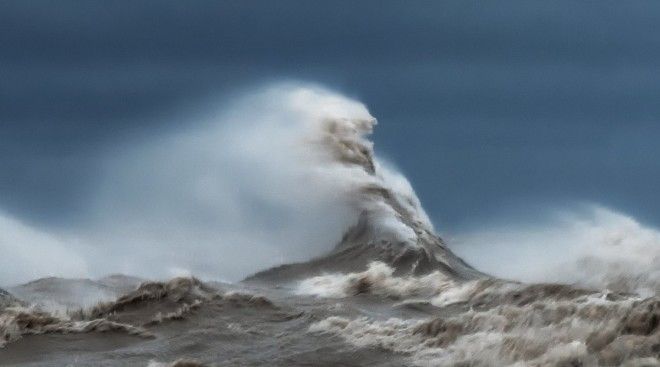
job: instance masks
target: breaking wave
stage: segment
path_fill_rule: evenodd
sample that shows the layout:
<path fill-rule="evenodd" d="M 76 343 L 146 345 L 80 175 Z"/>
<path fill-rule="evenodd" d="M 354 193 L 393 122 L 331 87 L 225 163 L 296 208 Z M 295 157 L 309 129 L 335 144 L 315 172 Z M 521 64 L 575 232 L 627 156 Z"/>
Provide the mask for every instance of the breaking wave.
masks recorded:
<path fill-rule="evenodd" d="M 158 265 L 158 269 L 145 269 L 160 276 L 164 268 L 208 278 L 237 280 L 255 271 L 275 265 L 305 260 L 327 252 L 340 242 L 343 233 L 361 218 L 369 223 L 375 237 L 398 243 L 414 244 L 423 231 L 432 231 L 432 226 L 410 185 L 405 178 L 374 157 L 372 144 L 367 138 L 377 123 L 363 104 L 317 86 L 282 84 L 261 89 L 236 99 L 227 107 L 193 129 L 143 144 L 139 147 L 128 147 L 109 162 L 106 176 L 107 184 L 102 185 L 95 207 L 94 225 L 85 242 L 95 244 L 112 262 L 94 265 L 116 273 L 116 263 L 130 267 L 119 271 L 132 273 L 147 261 Z M 116 259 L 124 250 L 132 253 L 129 261 Z"/>
<path fill-rule="evenodd" d="M 439 278 L 470 280 L 484 276 L 455 256 L 439 238 L 408 180 L 375 155 L 369 136 L 377 123 L 364 104 L 318 86 L 284 83 L 253 90 L 231 100 L 218 111 L 186 122 L 186 129 L 166 132 L 142 141 L 130 141 L 108 154 L 87 221 L 65 231 L 46 231 L 33 228 L 6 215 L 0 215 L 0 279 L 4 286 L 45 276 L 88 277 L 120 272 L 156 278 L 194 274 L 203 278 L 238 280 L 263 268 L 304 261 L 258 273 L 252 279 L 295 280 L 327 275 L 314 281 L 332 283 L 327 273 L 362 273 L 372 261 L 385 264 L 367 271 L 429 277 L 425 281 L 437 281 L 430 275 L 439 272 Z M 515 229 L 487 228 L 459 236 L 454 247 L 481 270 L 497 276 L 524 281 L 551 281 L 651 295 L 657 293 L 660 281 L 660 232 L 624 215 L 596 206 L 588 210 L 565 213 L 549 224 Z"/>

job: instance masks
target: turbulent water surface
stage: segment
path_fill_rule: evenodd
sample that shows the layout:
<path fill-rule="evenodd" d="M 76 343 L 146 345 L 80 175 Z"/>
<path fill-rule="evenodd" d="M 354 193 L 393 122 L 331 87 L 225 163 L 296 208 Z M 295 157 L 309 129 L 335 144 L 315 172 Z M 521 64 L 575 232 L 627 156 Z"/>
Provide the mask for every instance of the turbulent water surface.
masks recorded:
<path fill-rule="evenodd" d="M 323 90 L 288 87 L 278 92 L 287 95 L 285 108 L 295 119 L 298 147 L 287 159 L 298 159 L 302 169 L 288 172 L 328 197 L 346 222 L 333 248 L 321 255 L 257 271 L 240 282 L 201 281 L 189 275 L 162 281 L 118 274 L 95 279 L 45 278 L 0 290 L 0 365 L 60 366 L 65 365 L 188 366 L 205 365 L 232 366 L 567 366 L 660 366 L 660 283 L 657 274 L 658 254 L 646 251 L 648 260 L 643 275 L 617 269 L 617 277 L 607 284 L 523 283 L 501 279 L 478 271 L 453 253 L 437 234 L 406 179 L 375 158 L 371 142 L 366 138 L 377 122 L 361 104 Z M 224 255 L 209 250 L 207 260 Z M 327 218 L 335 224 L 343 221 Z"/>

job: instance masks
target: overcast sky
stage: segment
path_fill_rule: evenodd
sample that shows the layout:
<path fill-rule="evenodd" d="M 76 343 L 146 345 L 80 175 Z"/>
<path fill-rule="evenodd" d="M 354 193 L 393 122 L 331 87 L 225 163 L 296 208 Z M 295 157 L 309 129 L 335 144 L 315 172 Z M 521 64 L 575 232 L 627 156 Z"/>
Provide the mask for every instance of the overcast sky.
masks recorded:
<path fill-rule="evenodd" d="M 54 227 L 68 227 L 83 219 L 85 204 L 93 190 L 101 158 L 126 141 L 186 128 L 185 112 L 253 85 L 285 78 L 319 82 L 364 102 L 380 122 L 373 137 L 378 153 L 388 158 L 408 176 L 438 229 L 447 231 L 480 221 L 508 208 L 537 208 L 564 202 L 590 201 L 620 210 L 656 227 L 660 222 L 660 2 L 622 1 L 372 1 L 58 1 L 0 1 L 0 209 L 30 223 Z"/>

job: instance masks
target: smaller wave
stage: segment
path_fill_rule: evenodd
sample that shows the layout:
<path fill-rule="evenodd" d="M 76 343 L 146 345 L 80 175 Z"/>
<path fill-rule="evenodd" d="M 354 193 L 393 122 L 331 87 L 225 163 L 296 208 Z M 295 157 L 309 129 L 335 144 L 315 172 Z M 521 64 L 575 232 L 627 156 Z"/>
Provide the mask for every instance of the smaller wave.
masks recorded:
<path fill-rule="evenodd" d="M 113 331 L 146 338 L 153 337 L 152 334 L 143 328 L 124 323 L 116 322 L 105 319 L 98 319 L 74 321 L 74 320 L 60 318 L 49 313 L 30 308 L 18 307 L 4 309 L 0 315 L 0 348 L 4 347 L 7 343 L 13 342 L 26 335 L 84 333 Z"/>
<path fill-rule="evenodd" d="M 166 323 L 184 320 L 203 308 L 208 306 L 240 308 L 275 309 L 274 303 L 262 296 L 230 291 L 224 293 L 194 278 L 175 278 L 166 282 L 144 282 L 136 289 L 123 295 L 112 301 L 98 303 L 92 307 L 69 309 L 64 312 L 53 312 L 42 309 L 40 303 L 26 304 L 8 294 L 2 297 L 10 301 L 0 311 L 0 348 L 27 335 L 85 333 L 112 331 L 145 338 L 153 337 L 152 329 Z"/>

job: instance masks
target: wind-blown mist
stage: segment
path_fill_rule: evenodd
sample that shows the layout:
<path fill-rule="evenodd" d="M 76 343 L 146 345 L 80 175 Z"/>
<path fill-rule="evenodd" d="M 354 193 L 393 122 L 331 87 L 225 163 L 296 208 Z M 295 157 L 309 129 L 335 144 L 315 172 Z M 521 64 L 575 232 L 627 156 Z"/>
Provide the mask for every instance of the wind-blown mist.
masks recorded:
<path fill-rule="evenodd" d="M 398 220 L 390 207 L 361 196 L 360 188 L 370 185 L 392 188 L 418 220 L 432 228 L 411 187 L 404 177 L 377 161 L 370 162 L 372 143 L 364 138 L 371 133 L 375 120 L 363 104 L 319 87 L 288 83 L 254 90 L 236 99 L 221 111 L 209 113 L 207 118 L 190 122 L 190 129 L 128 144 L 109 154 L 105 162 L 97 193 L 89 209 L 89 218 L 77 228 L 61 235 L 67 245 L 51 246 L 66 258 L 82 258 L 94 276 L 119 272 L 152 277 L 165 277 L 190 273 L 203 277 L 237 280 L 253 272 L 278 264 L 304 260 L 328 251 L 338 242 L 348 227 L 357 221 L 357 214 L 368 206 L 380 224 L 380 229 L 405 242 L 416 234 Z M 44 269 L 42 275 L 81 275 L 64 267 L 53 269 L 38 264 L 49 261 L 35 252 L 30 269 Z M 39 270 L 28 273 L 19 271 L 4 280 L 17 281 L 33 278 Z M 363 168 L 367 164 L 377 164 L 379 175 L 374 175 Z M 31 241 L 21 241 L 25 251 L 31 252 Z M 5 259 L 22 264 L 26 263 L 20 259 Z"/>
<path fill-rule="evenodd" d="M 41 276 L 58 274 L 74 277 L 80 277 L 88 274 L 88 268 L 85 259 L 71 248 L 71 244 L 64 241 L 56 236 L 33 228 L 7 215 L 0 212 L 0 283 L 6 285 L 31 280 Z"/>
<path fill-rule="evenodd" d="M 355 219 L 346 194 L 353 182 L 363 178 L 356 169 L 338 164 L 323 148 L 323 139 L 327 138 L 322 122 L 330 119 L 345 118 L 347 128 L 357 135 L 370 132 L 371 125 L 353 126 L 351 120 L 374 120 L 362 104 L 318 88 L 281 85 L 252 92 L 192 130 L 130 148 L 111 159 L 95 209 L 97 216 L 89 239 L 105 253 L 103 257 L 112 259 L 104 270 L 132 272 L 148 263 L 153 274 L 191 272 L 199 276 L 222 277 L 235 280 L 260 269 L 280 263 L 303 260 L 326 251 L 340 239 L 346 227 Z"/>
<path fill-rule="evenodd" d="M 660 230 L 643 226 L 633 218 L 597 205 L 582 205 L 570 210 L 556 210 L 549 213 L 546 220 L 534 224 L 508 223 L 501 222 L 493 226 L 483 227 L 457 237 L 455 249 L 475 266 L 484 271 L 500 277 L 530 282 L 552 282 L 575 283 L 582 286 L 615 291 L 635 292 L 645 296 L 656 293 L 660 290 Z"/>

